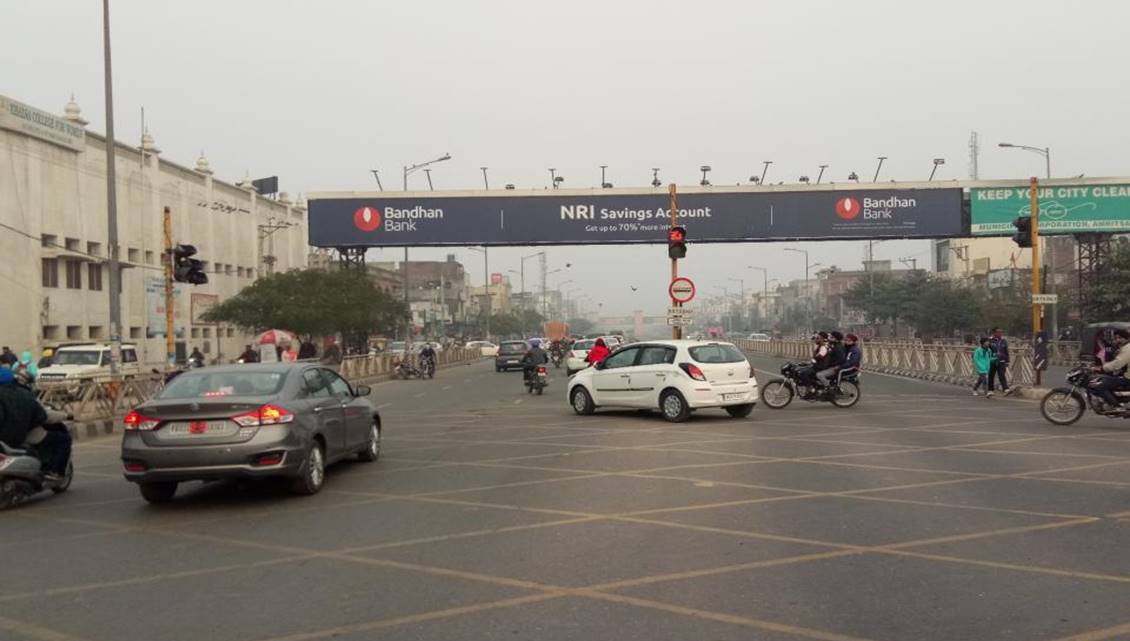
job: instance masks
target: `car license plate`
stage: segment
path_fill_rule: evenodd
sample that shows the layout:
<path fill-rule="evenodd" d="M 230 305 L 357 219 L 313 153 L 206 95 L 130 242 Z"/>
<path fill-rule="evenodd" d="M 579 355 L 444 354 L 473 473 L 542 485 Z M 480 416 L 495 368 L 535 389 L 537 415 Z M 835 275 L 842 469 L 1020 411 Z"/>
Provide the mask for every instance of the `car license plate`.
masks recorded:
<path fill-rule="evenodd" d="M 511 359 L 506 361 L 507 364 L 517 364 L 519 361 L 515 359 Z"/>
<path fill-rule="evenodd" d="M 725 394 L 722 394 L 722 401 L 731 401 L 740 400 L 744 398 L 745 394 L 743 393 L 729 393 Z"/>
<path fill-rule="evenodd" d="M 216 436 L 235 432 L 235 424 L 229 421 L 221 420 L 213 421 L 198 421 L 176 422 L 168 424 L 165 429 L 167 434 L 172 436 L 185 437 L 207 435 Z"/>

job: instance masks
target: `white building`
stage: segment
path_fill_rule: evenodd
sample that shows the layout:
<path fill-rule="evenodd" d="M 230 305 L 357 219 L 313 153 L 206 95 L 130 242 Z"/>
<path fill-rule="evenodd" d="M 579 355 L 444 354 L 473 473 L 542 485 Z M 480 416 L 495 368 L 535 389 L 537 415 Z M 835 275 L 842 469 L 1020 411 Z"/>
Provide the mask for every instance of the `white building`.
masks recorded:
<path fill-rule="evenodd" d="M 5 302 L 0 306 L 0 342 L 18 351 L 62 343 L 109 339 L 107 212 L 105 137 L 86 130 L 78 105 L 71 101 L 61 117 L 0 96 L 0 271 Z M 119 252 L 122 263 L 122 340 L 137 344 L 140 359 L 150 363 L 162 363 L 166 353 L 163 288 L 163 207 L 171 208 L 174 242 L 195 245 L 208 273 L 209 284 L 196 287 L 178 284 L 175 309 L 178 349 L 198 347 L 211 357 L 235 358 L 248 338 L 232 328 L 201 324 L 198 317 L 209 305 L 235 294 L 262 273 L 305 266 L 308 248 L 304 202 L 290 202 L 284 193 L 275 201 L 258 195 L 246 177 L 238 186 L 215 179 L 203 154 L 192 169 L 162 159 L 152 137 L 146 134 L 139 148 L 118 142 L 115 149 Z"/>

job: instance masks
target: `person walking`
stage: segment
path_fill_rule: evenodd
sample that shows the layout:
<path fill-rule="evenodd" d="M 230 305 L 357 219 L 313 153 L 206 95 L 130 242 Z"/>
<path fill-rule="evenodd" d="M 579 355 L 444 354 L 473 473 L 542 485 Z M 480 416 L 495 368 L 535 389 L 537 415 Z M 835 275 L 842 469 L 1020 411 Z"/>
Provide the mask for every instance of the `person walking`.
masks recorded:
<path fill-rule="evenodd" d="M 973 387 L 972 396 L 980 396 L 979 388 L 985 387 L 987 393 L 990 383 L 989 375 L 993 356 L 993 352 L 990 346 L 990 340 L 987 336 L 979 339 L 979 345 L 973 351 L 972 358 L 977 379 Z"/>
<path fill-rule="evenodd" d="M 1002 329 L 994 326 L 990 343 L 990 347 L 993 352 L 993 358 L 990 363 L 990 367 L 988 375 L 988 390 L 987 397 L 992 397 L 994 390 L 994 379 L 999 380 L 1001 391 L 1006 395 L 1011 394 L 1012 390 L 1008 385 L 1007 376 L 1007 370 L 1010 363 L 1010 355 L 1008 342 L 1003 333 Z"/>
<path fill-rule="evenodd" d="M 9 346 L 3 346 L 0 352 L 0 365 L 11 367 L 15 366 L 19 359 L 11 350 Z"/>

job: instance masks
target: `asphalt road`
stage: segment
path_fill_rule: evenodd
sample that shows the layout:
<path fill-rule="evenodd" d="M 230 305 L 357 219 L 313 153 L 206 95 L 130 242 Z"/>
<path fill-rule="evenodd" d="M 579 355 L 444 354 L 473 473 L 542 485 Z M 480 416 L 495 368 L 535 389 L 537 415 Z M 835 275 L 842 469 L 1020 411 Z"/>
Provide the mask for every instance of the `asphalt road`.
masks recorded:
<path fill-rule="evenodd" d="M 850 411 L 800 402 L 778 412 L 759 406 L 748 420 L 705 411 L 680 426 L 634 411 L 575 417 L 564 402 L 563 376 L 557 374 L 543 398 L 525 395 L 518 373 L 498 374 L 484 363 L 443 370 L 435 381 L 399 381 L 377 385 L 373 394 L 385 417 L 384 453 L 376 464 L 350 463 L 331 468 L 323 493 L 297 498 L 274 486 L 189 485 L 171 506 L 149 507 L 119 475 L 115 438 L 82 442 L 76 451 L 77 479 L 71 491 L 0 515 L 0 640 L 11 641 L 549 640 L 581 639 L 702 640 L 1089 640 L 1130 638 L 1130 423 L 1088 417 L 1070 429 L 1045 424 L 1032 401 L 973 398 L 958 388 L 873 375 L 863 378 L 864 400 Z"/>

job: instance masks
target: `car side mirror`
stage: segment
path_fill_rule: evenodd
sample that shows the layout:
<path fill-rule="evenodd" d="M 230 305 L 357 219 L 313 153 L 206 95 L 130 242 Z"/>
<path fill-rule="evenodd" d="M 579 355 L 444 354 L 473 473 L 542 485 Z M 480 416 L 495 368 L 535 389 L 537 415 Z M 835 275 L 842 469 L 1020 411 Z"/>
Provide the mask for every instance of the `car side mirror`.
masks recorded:
<path fill-rule="evenodd" d="M 367 385 L 357 385 L 354 390 L 354 396 L 359 397 L 363 396 L 367 396 L 371 394 L 371 387 Z"/>

